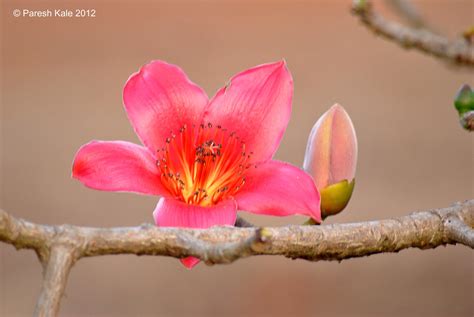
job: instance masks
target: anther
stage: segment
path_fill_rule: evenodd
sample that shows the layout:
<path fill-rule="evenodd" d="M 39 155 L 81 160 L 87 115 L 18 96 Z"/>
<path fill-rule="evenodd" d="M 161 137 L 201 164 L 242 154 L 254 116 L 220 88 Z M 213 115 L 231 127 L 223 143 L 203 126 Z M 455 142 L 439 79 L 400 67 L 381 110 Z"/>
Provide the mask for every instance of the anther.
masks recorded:
<path fill-rule="evenodd" d="M 178 196 L 186 203 L 207 206 L 214 204 L 241 189 L 246 180 L 241 177 L 245 176 L 246 170 L 254 165 L 247 160 L 253 152 L 249 152 L 245 144 L 236 131 L 225 129 L 223 126 L 204 121 L 191 126 L 197 130 L 187 131 L 186 125 L 181 126 L 169 134 L 163 147 L 156 150 L 157 156 L 156 164 L 161 172 L 162 181 L 172 193 Z M 189 142 L 183 138 L 194 138 Z M 183 141 L 175 143 L 179 138 Z M 216 128 L 220 130 L 209 131 Z M 173 140 L 173 145 L 170 144 Z"/>

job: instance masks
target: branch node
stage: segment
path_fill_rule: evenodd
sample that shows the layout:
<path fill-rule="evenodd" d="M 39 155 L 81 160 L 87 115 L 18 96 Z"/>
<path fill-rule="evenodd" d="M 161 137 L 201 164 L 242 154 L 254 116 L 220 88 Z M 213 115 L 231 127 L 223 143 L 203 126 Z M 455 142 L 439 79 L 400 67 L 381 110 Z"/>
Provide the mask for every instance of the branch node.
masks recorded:
<path fill-rule="evenodd" d="M 445 233 L 449 240 L 453 242 L 462 244 L 471 248 L 474 249 L 474 229 L 470 226 L 465 223 L 458 215 L 453 214 L 446 217 L 444 223 L 445 229 Z"/>
<path fill-rule="evenodd" d="M 447 208 L 416 212 L 408 216 L 392 219 L 354 223 L 311 226 L 288 226 L 276 228 L 262 227 L 237 228 L 226 226 L 207 229 L 161 228 L 148 224 L 135 227 L 107 228 L 91 228 L 68 225 L 50 226 L 32 223 L 22 219 L 18 219 L 0 210 L 0 241 L 8 243 L 19 249 L 25 248 L 35 250 L 45 268 L 43 286 L 35 316 L 53 316 L 59 306 L 59 301 L 64 291 L 69 271 L 76 261 L 83 257 L 117 254 L 160 255 L 178 258 L 194 256 L 211 265 L 218 263 L 230 263 L 238 259 L 256 255 L 281 255 L 294 259 L 304 259 L 312 261 L 325 260 L 334 260 L 341 261 L 349 258 L 362 257 L 385 252 L 396 252 L 409 248 L 434 248 L 441 245 L 459 243 L 474 249 L 474 200 L 459 203 Z"/>

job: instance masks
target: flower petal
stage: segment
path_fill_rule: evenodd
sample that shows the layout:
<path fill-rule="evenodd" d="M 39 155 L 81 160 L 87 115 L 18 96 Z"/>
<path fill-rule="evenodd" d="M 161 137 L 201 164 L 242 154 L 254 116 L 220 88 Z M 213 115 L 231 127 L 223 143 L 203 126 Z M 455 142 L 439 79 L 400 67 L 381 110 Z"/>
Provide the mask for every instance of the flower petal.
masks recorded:
<path fill-rule="evenodd" d="M 172 133 L 176 133 L 184 125 L 200 124 L 205 108 L 208 103 L 208 98 L 205 92 L 198 86 L 190 81 L 186 75 L 179 67 L 160 61 L 154 61 L 141 68 L 139 72 L 132 75 L 128 80 L 124 88 L 123 97 L 124 105 L 132 125 L 143 144 L 153 152 L 164 146 L 166 140 Z"/>
<path fill-rule="evenodd" d="M 234 225 L 236 220 L 237 213 L 236 212 L 237 209 L 235 200 L 229 199 L 210 207 L 204 207 L 186 204 L 178 200 L 171 198 L 161 198 L 153 214 L 156 226 L 169 227 L 202 228 L 203 229 L 216 225 Z M 201 261 L 195 257 L 187 257 L 180 260 L 183 265 L 190 270 Z"/>
<path fill-rule="evenodd" d="M 233 77 L 227 86 L 221 89 L 211 101 L 204 117 L 204 123 L 210 122 L 235 132 L 245 144 L 248 152 L 253 152 L 252 162 L 266 161 L 271 158 L 277 149 L 290 118 L 293 89 L 293 81 L 284 61 L 261 65 L 245 71 Z"/>
<path fill-rule="evenodd" d="M 190 256 L 191 257 L 188 257 L 180 259 L 181 262 L 186 268 L 191 269 L 199 263 L 201 261 L 198 258 Z"/>
<path fill-rule="evenodd" d="M 152 195 L 160 195 L 167 194 L 167 191 L 161 186 L 160 175 L 156 165 L 155 160 L 146 148 L 132 143 L 121 141 L 92 141 L 82 146 L 78 151 L 74 159 L 72 176 L 80 181 L 86 186 L 95 189 L 107 191 L 120 191 L 133 192 Z"/>
<path fill-rule="evenodd" d="M 260 165 L 255 168 L 251 168 L 246 174 L 246 183 L 242 188 L 234 197 L 237 201 L 239 210 L 247 211 L 258 214 L 264 214 L 276 216 L 287 216 L 297 214 L 309 216 L 319 222 L 321 221 L 320 202 L 320 195 L 311 177 L 304 171 L 292 165 L 283 162 L 275 161 L 269 161 Z"/>
<path fill-rule="evenodd" d="M 237 209 L 235 200 L 229 199 L 212 206 L 208 207 L 187 204 L 179 200 L 172 198 L 166 198 L 162 197 L 159 201 L 156 208 L 153 213 L 156 226 L 169 227 L 199 228 L 203 229 L 218 225 L 234 225 L 236 218 L 236 211 Z"/>

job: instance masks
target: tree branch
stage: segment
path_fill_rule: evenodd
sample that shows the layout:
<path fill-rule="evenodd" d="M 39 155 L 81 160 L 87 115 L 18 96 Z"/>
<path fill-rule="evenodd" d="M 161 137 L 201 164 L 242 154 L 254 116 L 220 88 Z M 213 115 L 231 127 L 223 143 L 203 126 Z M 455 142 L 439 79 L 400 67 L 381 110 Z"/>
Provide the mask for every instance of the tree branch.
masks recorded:
<path fill-rule="evenodd" d="M 446 228 L 447 235 L 451 240 L 456 241 L 460 243 L 470 247 L 470 248 L 474 249 L 474 230 L 461 220 L 458 217 L 452 216 L 447 219 L 445 224 Z"/>
<path fill-rule="evenodd" d="M 76 258 L 113 254 L 162 255 L 180 258 L 190 256 L 195 256 L 211 263 L 228 263 L 230 258 L 234 260 L 249 255 L 282 255 L 293 258 L 302 258 L 312 260 L 338 260 L 384 252 L 394 252 L 410 247 L 423 248 L 433 248 L 439 245 L 461 243 L 471 247 L 470 241 L 459 237 L 467 235 L 456 235 L 454 228 L 459 231 L 472 234 L 474 223 L 474 199 L 452 207 L 414 213 L 408 216 L 393 219 L 356 223 L 324 225 L 318 226 L 295 226 L 258 228 L 214 227 L 206 230 L 179 228 L 160 228 L 147 223 L 137 227 L 96 228 L 73 226 L 69 225 L 51 226 L 36 224 L 16 218 L 0 210 L 0 240 L 13 245 L 17 248 L 28 248 L 41 252 L 45 249 L 49 250 L 47 254 L 57 245 L 66 245 L 77 253 Z M 248 254 L 242 254 L 235 257 L 228 249 L 235 249 L 235 253 L 240 253 L 242 245 L 251 250 Z M 262 231 L 265 238 L 262 242 Z M 261 243 L 263 247 L 255 247 Z"/>
<path fill-rule="evenodd" d="M 12 245 L 17 249 L 32 249 L 36 251 L 42 263 L 49 257 L 49 243 L 54 239 L 55 228 L 50 226 L 38 225 L 21 219 L 17 219 L 0 209 L 0 241 L 8 243 Z"/>
<path fill-rule="evenodd" d="M 117 254 L 160 255 L 180 258 L 194 255 L 209 264 L 232 262 L 240 258 L 256 255 L 282 255 L 294 259 L 299 258 L 313 261 L 324 260 L 339 260 L 386 252 L 396 252 L 408 248 L 428 249 L 442 245 L 460 243 L 474 249 L 474 199 L 447 208 L 418 212 L 399 218 L 367 222 L 313 226 L 295 226 L 259 228 L 214 227 L 206 230 L 178 228 L 161 228 L 148 224 L 135 227 L 95 228 L 66 225 L 51 226 L 32 223 L 22 219 L 17 219 L 0 209 L 0 240 L 14 246 L 18 249 L 25 248 L 35 250 L 45 268 L 44 280 L 40 297 L 35 312 L 35 316 L 55 316 L 59 308 L 59 302 L 64 291 L 70 269 L 76 261 L 83 257 Z"/>
<path fill-rule="evenodd" d="M 45 269 L 43 283 L 37 304 L 35 309 L 34 316 L 39 317 L 56 316 L 59 310 L 60 302 L 64 292 L 70 270 L 74 263 L 75 259 L 74 255 L 75 249 L 62 244 L 52 247 L 50 256 Z"/>
<path fill-rule="evenodd" d="M 397 43 L 405 48 L 413 48 L 460 65 L 474 67 L 474 47 L 463 38 L 453 41 L 447 39 L 439 35 L 433 33 L 425 29 L 415 29 L 387 20 L 373 10 L 373 4 L 368 0 L 355 0 L 352 8 L 352 12 L 359 17 L 360 21 L 373 32 Z"/>

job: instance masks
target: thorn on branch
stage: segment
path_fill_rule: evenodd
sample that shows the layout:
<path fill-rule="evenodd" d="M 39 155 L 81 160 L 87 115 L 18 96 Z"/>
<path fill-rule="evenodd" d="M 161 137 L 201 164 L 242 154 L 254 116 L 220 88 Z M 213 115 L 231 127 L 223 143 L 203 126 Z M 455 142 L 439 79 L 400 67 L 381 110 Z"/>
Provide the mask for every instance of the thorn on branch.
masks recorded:
<path fill-rule="evenodd" d="M 247 227 L 255 227 L 254 225 L 246 220 L 240 216 L 237 216 L 237 218 L 235 224 L 236 227 L 246 228 Z"/>

